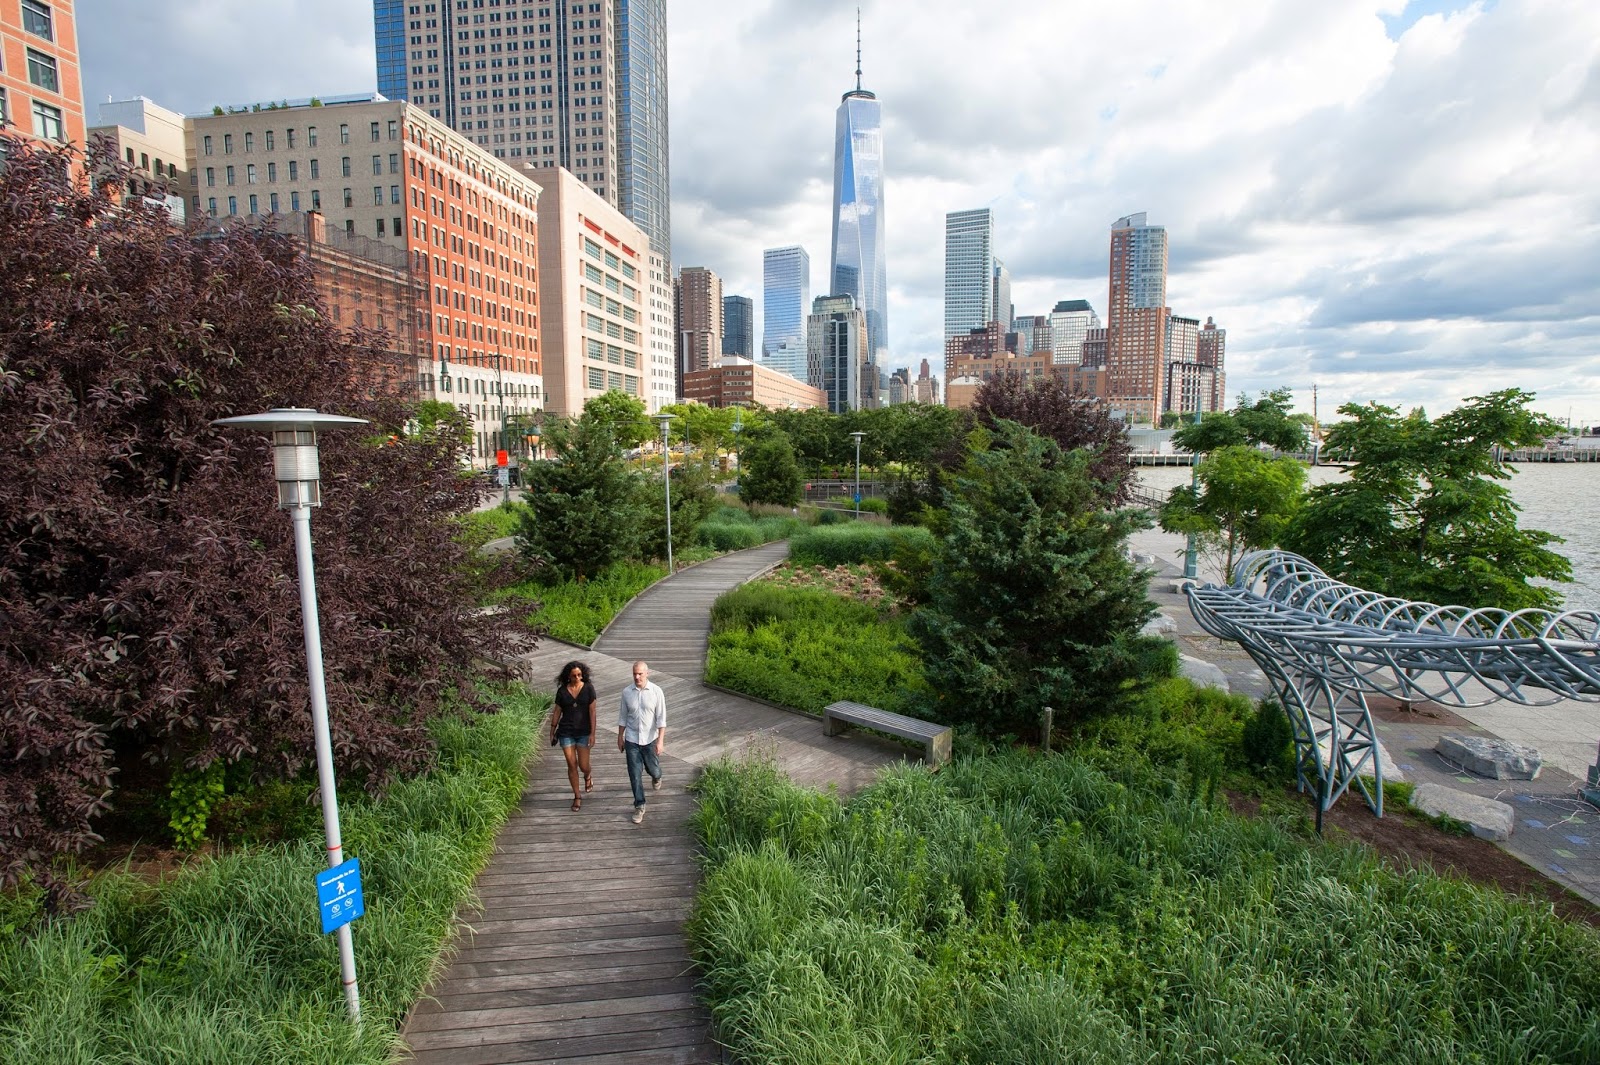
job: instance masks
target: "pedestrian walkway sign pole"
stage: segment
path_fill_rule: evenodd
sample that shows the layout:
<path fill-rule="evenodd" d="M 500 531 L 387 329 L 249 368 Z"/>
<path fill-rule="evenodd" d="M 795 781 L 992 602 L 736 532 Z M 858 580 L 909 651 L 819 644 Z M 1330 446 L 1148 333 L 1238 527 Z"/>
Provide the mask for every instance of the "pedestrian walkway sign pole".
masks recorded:
<path fill-rule="evenodd" d="M 310 526 L 311 507 L 321 506 L 317 430 L 367 425 L 364 419 L 328 415 L 304 408 L 276 408 L 265 413 L 221 419 L 212 424 L 265 429 L 273 438 L 275 476 L 278 486 L 279 508 L 289 510 L 293 524 L 319 786 L 325 829 L 329 868 L 344 865 L 321 649 Z M 360 1004 L 349 918 L 336 928 L 341 974 L 350 1016 L 359 1023 Z"/>
<path fill-rule="evenodd" d="M 674 573 L 673 563 L 671 521 L 670 464 L 669 427 L 675 415 L 663 412 L 655 416 L 661 424 L 663 448 L 663 471 L 665 490 L 666 516 L 666 558 L 669 577 Z"/>

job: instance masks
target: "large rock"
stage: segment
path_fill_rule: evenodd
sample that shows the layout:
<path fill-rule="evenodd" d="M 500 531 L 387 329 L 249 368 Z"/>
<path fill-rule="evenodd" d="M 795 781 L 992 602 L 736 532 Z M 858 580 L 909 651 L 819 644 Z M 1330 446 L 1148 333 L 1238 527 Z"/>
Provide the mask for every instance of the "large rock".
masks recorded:
<path fill-rule="evenodd" d="M 1537 778 L 1542 766 L 1542 756 L 1538 750 L 1494 737 L 1467 735 L 1445 735 L 1436 742 L 1435 751 L 1444 758 L 1474 774 L 1493 779 L 1512 779 L 1531 780 Z"/>
<path fill-rule="evenodd" d="M 1468 824 L 1473 834 L 1480 838 L 1495 841 L 1506 840 L 1514 829 L 1514 811 L 1510 805 L 1436 784 L 1424 783 L 1416 787 L 1411 799 L 1411 806 L 1429 816 L 1447 816 Z"/>
<path fill-rule="evenodd" d="M 1180 675 L 1199 685 L 1219 688 L 1224 692 L 1230 692 L 1229 680 L 1223 670 L 1214 664 L 1185 654 L 1180 654 Z"/>
<path fill-rule="evenodd" d="M 1155 636 L 1166 635 L 1177 631 L 1177 623 L 1173 618 L 1163 613 L 1159 613 L 1141 628 L 1141 635 L 1148 636 Z"/>

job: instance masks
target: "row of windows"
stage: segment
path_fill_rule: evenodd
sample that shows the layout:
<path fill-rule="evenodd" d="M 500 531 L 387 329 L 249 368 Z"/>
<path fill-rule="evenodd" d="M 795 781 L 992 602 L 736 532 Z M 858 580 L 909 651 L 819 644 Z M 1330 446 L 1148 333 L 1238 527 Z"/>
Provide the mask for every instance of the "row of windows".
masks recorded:
<path fill-rule="evenodd" d="M 242 135 L 242 145 L 244 153 L 252 153 L 255 149 L 255 132 L 246 130 Z M 298 146 L 298 130 L 292 128 L 284 130 L 287 150 L 295 150 Z M 306 126 L 306 147 L 318 147 L 318 126 Z M 263 137 L 265 151 L 276 151 L 276 130 L 266 130 Z M 233 154 L 235 141 L 234 133 L 224 133 L 222 137 L 223 154 Z M 387 140 L 400 140 L 398 120 L 388 120 L 387 125 Z M 202 141 L 202 154 L 209 156 L 214 154 L 214 139 L 212 135 L 204 135 Z M 340 144 L 351 144 L 350 125 L 342 122 L 339 126 Z M 381 138 L 379 121 L 371 121 L 370 126 L 370 140 L 377 143 Z"/>
<path fill-rule="evenodd" d="M 66 138 L 63 109 L 34 98 L 31 103 L 32 132 L 35 137 L 64 143 Z M 12 120 L 5 88 L 0 85 L 0 126 L 10 125 Z"/>
<path fill-rule="evenodd" d="M 247 185 L 257 183 L 259 173 L 257 163 L 245 164 L 245 177 Z M 400 174 L 399 153 L 390 153 L 387 158 L 387 174 Z M 287 165 L 287 178 L 290 182 L 299 180 L 299 160 L 288 160 Z M 374 154 L 371 158 L 371 174 L 378 175 L 385 173 L 384 158 Z M 278 178 L 278 165 L 275 161 L 266 163 L 265 178 L 267 182 L 276 182 Z M 236 183 L 236 169 L 232 164 L 222 168 L 225 184 L 232 185 Z M 353 175 L 351 157 L 341 157 L 341 176 L 348 177 Z M 216 167 L 205 167 L 205 182 L 207 186 L 215 186 L 217 176 Z M 309 162 L 310 179 L 317 180 L 320 176 L 320 160 L 312 158 Z"/>

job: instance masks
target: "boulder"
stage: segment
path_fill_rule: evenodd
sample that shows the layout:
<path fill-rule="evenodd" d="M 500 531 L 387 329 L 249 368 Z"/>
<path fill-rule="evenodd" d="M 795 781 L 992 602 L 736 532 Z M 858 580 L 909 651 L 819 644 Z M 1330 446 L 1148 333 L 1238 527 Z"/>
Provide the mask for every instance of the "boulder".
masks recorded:
<path fill-rule="evenodd" d="M 1231 691 L 1225 672 L 1215 664 L 1180 653 L 1180 675 L 1199 685 L 1219 688 L 1224 692 Z"/>
<path fill-rule="evenodd" d="M 1538 750 L 1494 737 L 1467 735 L 1445 735 L 1438 740 L 1434 749 L 1440 756 L 1476 775 L 1493 779 L 1508 779 L 1531 780 L 1538 777 L 1542 764 L 1542 756 Z"/>
<path fill-rule="evenodd" d="M 1416 787 L 1411 799 L 1411 806 L 1429 816 L 1447 816 L 1468 824 L 1476 837 L 1493 841 L 1502 841 L 1509 837 L 1514 827 L 1514 811 L 1510 805 L 1433 783 L 1424 783 Z"/>
<path fill-rule="evenodd" d="M 1157 636 L 1170 634 L 1177 631 L 1177 623 L 1173 618 L 1161 612 L 1144 625 L 1141 630 L 1141 635 L 1148 636 Z"/>

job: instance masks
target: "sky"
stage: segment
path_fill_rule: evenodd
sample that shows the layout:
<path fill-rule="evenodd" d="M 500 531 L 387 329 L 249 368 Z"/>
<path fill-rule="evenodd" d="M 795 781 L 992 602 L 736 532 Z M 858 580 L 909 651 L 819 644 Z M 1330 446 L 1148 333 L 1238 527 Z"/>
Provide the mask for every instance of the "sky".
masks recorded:
<path fill-rule="evenodd" d="M 1573 424 L 1600 424 L 1600 5 L 1590 0 L 1118 0 L 861 0 L 863 83 L 883 105 L 890 365 L 942 364 L 944 214 L 987 205 L 996 215 L 995 253 L 1009 266 L 1017 314 L 1046 314 L 1057 300 L 1085 298 L 1105 316 L 1110 224 L 1140 210 L 1169 233 L 1168 302 L 1175 313 L 1226 327 L 1229 395 L 1291 387 L 1298 407 L 1327 419 L 1342 402 L 1376 402 L 1439 414 L 1468 397 L 1514 386 L 1537 393 L 1536 408 Z M 799 243 L 811 254 L 813 295 L 827 292 L 834 111 L 854 82 L 856 0 L 669 0 L 669 79 L 674 265 L 708 266 L 723 278 L 725 293 L 751 296 L 760 305 L 762 249 Z M 78 0 L 77 15 L 90 124 L 98 101 L 143 95 L 183 113 L 209 112 L 212 105 L 372 91 L 376 84 L 371 0 Z"/>

